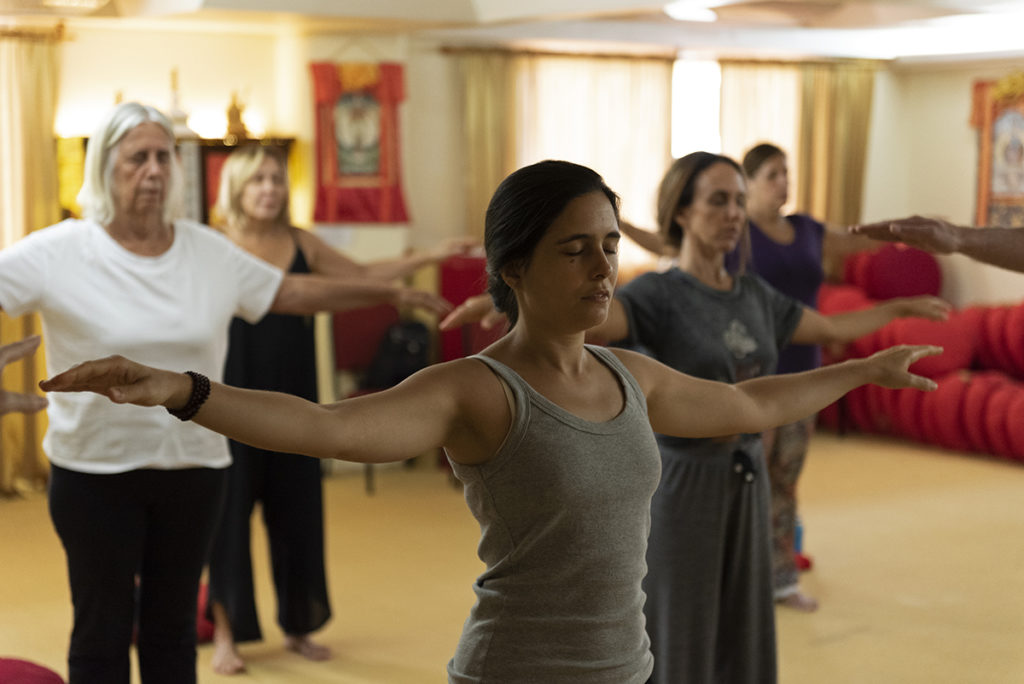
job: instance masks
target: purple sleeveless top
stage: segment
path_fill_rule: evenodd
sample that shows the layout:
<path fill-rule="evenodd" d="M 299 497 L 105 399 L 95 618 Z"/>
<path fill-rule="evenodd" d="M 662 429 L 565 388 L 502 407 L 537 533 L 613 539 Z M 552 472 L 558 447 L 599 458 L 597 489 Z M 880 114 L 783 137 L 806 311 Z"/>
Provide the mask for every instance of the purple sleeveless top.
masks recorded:
<path fill-rule="evenodd" d="M 748 267 L 782 293 L 800 301 L 809 307 L 816 309 L 819 289 L 824 279 L 822 257 L 824 226 L 806 214 L 794 214 L 786 217 L 795 230 L 794 242 L 787 244 L 780 244 L 767 237 L 753 221 L 749 221 L 751 246 L 751 262 Z M 821 364 L 820 348 L 815 345 L 804 345 L 790 344 L 780 350 L 777 373 L 799 372 L 816 368 Z"/>

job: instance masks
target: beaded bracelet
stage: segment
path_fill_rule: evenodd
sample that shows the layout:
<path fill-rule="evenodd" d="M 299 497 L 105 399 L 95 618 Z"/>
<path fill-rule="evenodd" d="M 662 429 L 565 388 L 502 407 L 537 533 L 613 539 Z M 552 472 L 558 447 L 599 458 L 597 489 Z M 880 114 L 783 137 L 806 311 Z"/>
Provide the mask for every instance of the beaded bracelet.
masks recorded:
<path fill-rule="evenodd" d="M 166 408 L 171 415 L 182 421 L 188 421 L 193 418 L 208 398 L 210 394 L 211 387 L 209 379 L 205 375 L 192 371 L 188 371 L 185 373 L 192 378 L 192 388 L 190 396 L 186 404 L 179 409 Z"/>

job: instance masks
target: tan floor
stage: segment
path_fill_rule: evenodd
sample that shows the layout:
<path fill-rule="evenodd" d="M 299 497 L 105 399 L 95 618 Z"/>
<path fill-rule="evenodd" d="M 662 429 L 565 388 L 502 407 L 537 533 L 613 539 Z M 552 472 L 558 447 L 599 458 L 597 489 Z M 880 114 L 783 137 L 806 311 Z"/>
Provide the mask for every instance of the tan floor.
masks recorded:
<path fill-rule="evenodd" d="M 822 609 L 812 616 L 779 609 L 780 671 L 782 684 L 999 684 L 1024 682 L 1024 476 L 1024 467 L 871 438 L 822 434 L 816 437 L 800 489 L 807 547 L 817 564 L 803 576 L 806 589 L 821 599 Z M 338 475 L 327 480 L 329 574 L 335 617 L 318 636 L 336 652 L 327 663 L 311 663 L 282 650 L 265 563 L 257 562 L 259 600 L 267 642 L 242 646 L 249 673 L 229 678 L 211 674 L 209 647 L 200 647 L 199 683 L 364 684 L 443 684 L 445 667 L 472 599 L 470 584 L 481 567 L 475 556 L 478 531 L 460 495 L 434 467 L 422 464 L 415 469 L 391 468 L 380 471 L 376 496 L 366 497 L 359 475 Z M 33 659 L 62 672 L 70 617 L 62 552 L 48 520 L 43 497 L 0 504 L 0 653 Z M 260 534 L 256 558 L 266 554 Z"/>

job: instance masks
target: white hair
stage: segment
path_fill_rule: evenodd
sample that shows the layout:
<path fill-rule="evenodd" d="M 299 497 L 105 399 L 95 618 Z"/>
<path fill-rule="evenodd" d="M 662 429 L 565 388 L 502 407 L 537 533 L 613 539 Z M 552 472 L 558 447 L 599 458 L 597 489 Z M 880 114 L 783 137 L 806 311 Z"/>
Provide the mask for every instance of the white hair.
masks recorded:
<path fill-rule="evenodd" d="M 133 102 L 126 102 L 118 105 L 105 116 L 88 142 L 84 165 L 84 181 L 77 198 L 85 218 L 91 219 L 103 226 L 109 225 L 114 219 L 115 209 L 111 184 L 113 163 L 116 158 L 119 144 L 126 135 L 142 123 L 151 122 L 161 125 L 173 147 L 175 140 L 172 123 L 162 112 L 151 106 Z M 168 187 L 164 200 L 163 220 L 170 223 L 181 214 L 184 187 L 182 170 L 176 154 L 172 154 Z"/>

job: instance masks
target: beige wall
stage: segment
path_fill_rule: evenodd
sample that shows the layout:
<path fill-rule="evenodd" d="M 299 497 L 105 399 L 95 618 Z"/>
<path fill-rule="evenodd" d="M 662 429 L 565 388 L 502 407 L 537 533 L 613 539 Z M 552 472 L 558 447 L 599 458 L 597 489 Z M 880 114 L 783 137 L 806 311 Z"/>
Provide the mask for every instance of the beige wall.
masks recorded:
<path fill-rule="evenodd" d="M 862 218 L 867 221 L 916 213 L 940 216 L 957 223 L 973 225 L 976 207 L 978 132 L 969 124 L 972 84 L 978 79 L 997 79 L 1024 67 L 1024 61 L 1000 61 L 900 66 L 881 73 L 876 82 L 868 155 Z M 1024 297 L 1024 276 L 981 265 L 959 256 L 940 258 L 944 276 L 944 296 L 959 307 L 979 303 L 1020 302 Z"/>

